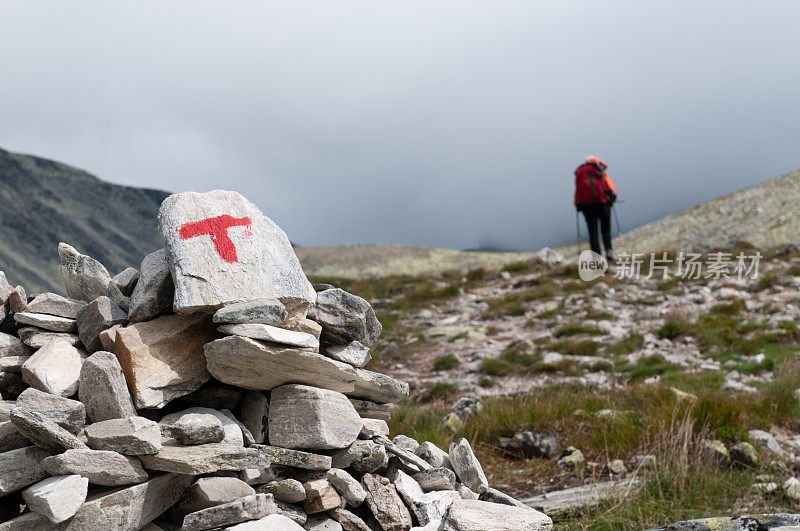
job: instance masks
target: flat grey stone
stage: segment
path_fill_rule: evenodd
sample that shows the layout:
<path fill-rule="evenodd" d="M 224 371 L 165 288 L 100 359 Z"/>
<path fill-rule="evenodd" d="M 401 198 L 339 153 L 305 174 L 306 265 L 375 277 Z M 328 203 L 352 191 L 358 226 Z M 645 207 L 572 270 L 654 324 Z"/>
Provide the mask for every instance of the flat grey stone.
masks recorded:
<path fill-rule="evenodd" d="M 328 512 L 329 515 L 342 525 L 343 529 L 350 531 L 372 531 L 372 529 L 357 515 L 343 508 L 335 509 Z"/>
<path fill-rule="evenodd" d="M 229 409 L 223 409 L 219 411 L 226 417 L 232 421 L 237 424 L 241 431 L 243 438 L 244 446 L 250 446 L 256 443 L 252 433 L 247 426 L 244 425 Z"/>
<path fill-rule="evenodd" d="M 21 494 L 28 508 L 32 511 L 46 517 L 52 523 L 60 523 L 74 516 L 86 499 L 88 486 L 88 480 L 78 475 L 64 475 L 45 479 L 25 489 Z"/>
<path fill-rule="evenodd" d="M 153 455 L 143 455 L 138 457 L 146 469 L 187 474 L 204 474 L 225 471 L 242 470 L 252 468 L 268 468 L 273 461 L 267 453 L 257 447 L 244 448 L 222 443 L 211 443 L 203 445 L 187 446 L 170 445 L 164 444 L 159 452 Z"/>
<path fill-rule="evenodd" d="M 363 422 L 349 401 L 343 394 L 328 390 L 301 385 L 290 384 L 273 389 L 270 399 L 269 426 L 269 439 L 272 444 L 286 448 L 319 450 L 347 448 L 357 438 Z"/>
<path fill-rule="evenodd" d="M 532 511 L 509 506 L 476 500 L 456 500 L 451 505 L 446 519 L 442 529 L 446 531 L 486 531 L 496 529 L 522 529 L 534 531 L 548 531 L 552 529 L 552 520 L 544 514 L 537 511 Z"/>
<path fill-rule="evenodd" d="M 387 466 L 389 459 L 389 455 L 383 445 L 373 443 L 370 453 L 356 460 L 351 466 L 353 470 L 359 473 L 371 473 L 379 471 Z"/>
<path fill-rule="evenodd" d="M 167 260 L 166 250 L 162 249 L 146 255 L 141 264 L 138 281 L 130 297 L 129 318 L 131 322 L 138 322 L 151 320 L 170 309 L 173 301 L 174 287 Z"/>
<path fill-rule="evenodd" d="M 456 501 L 461 500 L 460 495 L 455 491 L 434 491 L 426 493 L 420 497 L 411 505 L 411 509 L 417 518 L 420 525 L 425 525 L 434 524 L 436 530 L 447 514 L 451 505 Z"/>
<path fill-rule="evenodd" d="M 194 415 L 198 414 L 211 416 L 218 420 L 221 425 L 224 436 L 220 441 L 213 441 L 238 446 L 244 446 L 243 434 L 241 429 L 238 424 L 220 412 L 209 408 L 194 407 L 164 416 L 159 422 L 162 432 L 165 437 L 176 437 L 172 429 L 178 421 L 183 417 L 187 415 Z"/>
<path fill-rule="evenodd" d="M 62 340 L 73 346 L 81 346 L 82 344 L 77 334 L 63 333 L 58 333 L 44 330 L 37 327 L 24 327 L 18 330 L 18 334 L 23 343 L 32 348 L 37 349 L 41 348 L 51 341 L 58 339 Z"/>
<path fill-rule="evenodd" d="M 147 480 L 148 476 L 137 459 L 111 451 L 84 449 L 70 449 L 61 454 L 47 457 L 41 463 L 42 467 L 50 474 L 56 476 L 61 475 L 78 474 L 89 479 L 90 483 L 106 486 L 118 486 L 141 483 Z"/>
<path fill-rule="evenodd" d="M 387 437 L 390 433 L 389 428 L 386 421 L 378 419 L 368 419 L 362 419 L 363 426 L 359 435 L 362 438 L 371 438 L 379 436 Z"/>
<path fill-rule="evenodd" d="M 270 494 L 278 501 L 289 503 L 297 503 L 306 500 L 306 492 L 301 482 L 290 478 L 273 481 L 259 487 L 257 492 L 261 493 Z"/>
<path fill-rule="evenodd" d="M 11 420 L 18 431 L 36 445 L 54 453 L 59 453 L 71 448 L 87 448 L 85 444 L 72 434 L 41 413 L 20 407 L 12 409 Z"/>
<path fill-rule="evenodd" d="M 265 494 L 255 494 L 240 498 L 234 501 L 208 508 L 186 515 L 183 521 L 182 529 L 196 531 L 201 531 L 258 519 L 265 517 L 276 512 L 276 508 L 271 495 Z"/>
<path fill-rule="evenodd" d="M 230 336 L 207 343 L 204 348 L 208 371 L 217 379 L 225 383 L 253 390 L 270 390 L 283 384 L 292 383 L 304 384 L 340 392 L 355 397 L 383 403 L 401 401 L 408 397 L 408 385 L 385 375 L 357 368 L 310 351 L 273 345 L 237 336 Z"/>
<path fill-rule="evenodd" d="M 410 529 L 413 525 L 411 514 L 398 494 L 394 485 L 385 477 L 373 474 L 365 474 L 362 478 L 361 482 L 367 493 L 366 501 L 375 518 L 383 530 Z"/>
<path fill-rule="evenodd" d="M 397 469 L 390 472 L 389 477 L 396 489 L 398 493 L 403 498 L 407 505 L 413 509 L 415 503 L 425 494 L 420 485 L 409 475 L 399 469 Z"/>
<path fill-rule="evenodd" d="M 34 326 L 39 328 L 56 332 L 73 332 L 77 331 L 77 324 L 75 319 L 66 318 L 47 314 L 41 314 L 25 311 L 13 315 L 16 322 L 25 325 Z"/>
<path fill-rule="evenodd" d="M 322 325 L 322 341 L 332 344 L 348 344 L 353 341 L 358 341 L 367 347 L 371 346 L 380 336 L 382 327 L 369 303 L 361 297 L 356 296 L 338 288 L 334 288 L 317 293 L 316 306 L 308 312 L 310 318 Z"/>
<path fill-rule="evenodd" d="M 37 411 L 67 430 L 76 434 L 83 428 L 86 422 L 86 411 L 83 403 L 56 395 L 44 392 L 31 387 L 22 392 L 17 399 L 17 406 Z"/>
<path fill-rule="evenodd" d="M 313 335 L 302 332 L 298 332 L 277 327 L 265 324 L 253 323 L 251 324 L 223 324 L 218 327 L 219 332 L 229 335 L 235 335 L 269 342 L 279 344 L 293 346 L 300 348 L 319 349 L 319 342 Z"/>
<path fill-rule="evenodd" d="M 74 395 L 78 389 L 82 361 L 82 357 L 77 349 L 66 342 L 61 340 L 53 340 L 38 350 L 22 365 L 22 376 L 24 381 L 38 390 L 68 398 Z"/>
<path fill-rule="evenodd" d="M 366 418 L 379 419 L 387 421 L 391 419 L 391 414 L 392 404 L 380 404 L 366 400 L 351 398 L 351 402 L 354 406 L 356 410 L 362 418 Z"/>
<path fill-rule="evenodd" d="M 70 521 L 67 529 L 73 530 L 140 529 L 163 513 L 178 500 L 195 478 L 191 475 L 171 474 L 163 474 L 143 483 L 95 497 L 83 504 L 76 515 Z"/>
<path fill-rule="evenodd" d="M 434 468 L 429 470 L 425 470 L 417 473 L 412 476 L 419 484 L 424 492 L 448 490 L 455 490 L 456 486 L 456 474 L 451 470 L 447 468 Z"/>
<path fill-rule="evenodd" d="M 109 352 L 99 351 L 91 355 L 84 361 L 80 373 L 80 384 L 77 397 L 85 404 L 87 417 L 93 422 L 98 422 L 116 418 L 133 417 L 137 416 L 121 366 L 116 356 Z"/>
<path fill-rule="evenodd" d="M 63 242 L 58 245 L 58 252 L 60 259 L 60 274 L 68 297 L 89 302 L 101 296 L 105 296 L 111 279 L 105 267 L 95 259 L 81 254 L 71 246 Z"/>
<path fill-rule="evenodd" d="M 309 518 L 304 509 L 302 509 L 296 505 L 280 501 L 276 499 L 275 504 L 277 508 L 277 514 L 287 517 L 297 524 L 303 526 L 307 520 Z"/>
<path fill-rule="evenodd" d="M 51 455 L 48 451 L 36 446 L 27 447 L 0 453 L 0 497 L 18 491 L 45 478 L 49 475 L 42 466 L 42 460 Z"/>
<path fill-rule="evenodd" d="M 209 316 L 201 315 L 186 316 L 166 315 L 150 321 L 136 323 L 117 330 L 114 353 L 118 358 L 136 408 L 161 408 L 168 402 L 197 390 L 210 378 L 203 355 L 203 345 L 217 336 Z"/>
<path fill-rule="evenodd" d="M 27 306 L 27 311 L 39 314 L 46 314 L 71 319 L 76 319 L 78 311 L 87 304 L 86 301 L 75 299 L 70 299 L 54 293 L 44 293 L 36 296 Z"/>
<path fill-rule="evenodd" d="M 85 432 L 89 447 L 98 450 L 106 450 L 113 451 L 126 455 L 137 455 L 156 454 L 161 448 L 161 427 L 155 422 L 142 417 L 135 416 L 107 420 L 94 423 L 85 427 Z"/>
<path fill-rule="evenodd" d="M 30 445 L 30 441 L 19 432 L 11 421 L 9 420 L 0 422 L 0 452 L 5 452 L 25 447 Z"/>
<path fill-rule="evenodd" d="M 125 297 L 130 297 L 140 277 L 139 272 L 136 268 L 129 267 L 113 277 L 112 282 L 120 291 Z"/>
<path fill-rule="evenodd" d="M 255 299 L 231 304 L 217 310 L 213 317 L 215 323 L 241 324 L 258 323 L 270 325 L 278 325 L 284 322 L 287 317 L 287 311 L 285 306 L 277 299 Z"/>
<path fill-rule="evenodd" d="M 187 514 L 196 512 L 201 510 L 233 501 L 256 493 L 252 487 L 237 478 L 225 477 L 205 477 L 199 479 L 189 487 L 176 505 L 174 519 L 181 522 Z"/>
<path fill-rule="evenodd" d="M 105 295 L 94 300 L 79 310 L 78 314 L 76 318 L 78 325 L 78 334 L 81 341 L 90 353 L 100 350 L 103 347 L 99 336 L 101 332 L 118 324 L 124 325 L 128 323 L 128 316 L 126 312 L 122 310 L 118 304 Z"/>
<path fill-rule="evenodd" d="M 241 421 L 250 431 L 256 444 L 264 443 L 267 439 L 268 430 L 269 408 L 269 402 L 267 398 L 263 393 L 256 391 L 248 391 L 242 399 L 240 409 Z"/>
<path fill-rule="evenodd" d="M 418 449 L 420 445 L 418 441 L 411 437 L 401 434 L 399 434 L 392 439 L 392 442 L 400 448 L 406 451 L 413 453 Z"/>
<path fill-rule="evenodd" d="M 488 488 L 487 490 L 480 494 L 479 499 L 485 501 L 518 507 L 518 508 L 531 510 L 529 509 L 533 508 L 512 497 L 494 488 Z"/>
<path fill-rule="evenodd" d="M 276 298 L 286 305 L 293 301 L 300 301 L 307 307 L 314 303 L 316 294 L 303 271 L 286 234 L 252 203 L 236 192 L 216 190 L 208 193 L 188 192 L 169 196 L 162 204 L 159 213 L 159 224 L 166 246 L 168 259 L 175 284 L 174 310 L 180 313 L 216 310 L 228 304 L 250 300 L 258 293 L 258 298 Z"/>
<path fill-rule="evenodd" d="M 325 348 L 325 354 L 333 359 L 346 363 L 359 368 L 364 367 L 372 358 L 369 348 L 357 341 L 344 345 L 330 345 Z"/>
<path fill-rule="evenodd" d="M 23 365 L 32 357 L 30 356 L 6 356 L 1 358 L 0 359 L 0 371 L 7 372 L 21 373 Z"/>
<path fill-rule="evenodd" d="M 347 472 L 341 469 L 331 469 L 326 474 L 326 478 L 334 488 L 338 491 L 341 496 L 351 507 L 356 507 L 362 504 L 366 497 L 366 492 L 358 481 Z"/>
<path fill-rule="evenodd" d="M 204 413 L 191 413 L 180 416 L 170 427 L 172 437 L 182 444 L 199 444 L 220 442 L 225 438 L 222 422 L 212 415 Z"/>
<path fill-rule="evenodd" d="M 332 467 L 345 469 L 350 467 L 354 462 L 371 453 L 376 444 L 368 440 L 356 440 L 348 447 L 332 454 Z"/>
<path fill-rule="evenodd" d="M 461 438 L 456 442 L 451 444 L 449 454 L 450 462 L 460 481 L 465 485 L 476 493 L 480 494 L 488 489 L 488 482 L 481 466 L 468 442 L 465 438 Z"/>
<path fill-rule="evenodd" d="M 10 334 L 0 333 L 0 358 L 8 356 L 29 356 L 33 354 L 33 349 L 26 345 L 18 338 Z"/>
<path fill-rule="evenodd" d="M 271 446 L 261 445 L 254 445 L 250 448 L 258 449 L 264 453 L 274 464 L 312 471 L 326 471 L 330 469 L 332 458 L 328 456 L 295 450 Z"/>

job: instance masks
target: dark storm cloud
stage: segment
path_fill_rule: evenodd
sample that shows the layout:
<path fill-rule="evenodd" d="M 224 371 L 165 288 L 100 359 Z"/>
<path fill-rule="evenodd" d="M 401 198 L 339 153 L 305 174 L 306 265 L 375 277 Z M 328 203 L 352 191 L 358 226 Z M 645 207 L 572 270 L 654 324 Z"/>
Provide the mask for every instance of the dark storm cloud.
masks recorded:
<path fill-rule="evenodd" d="M 797 104 L 800 3 L 794 1 L 750 2 L 584 2 L 354 1 L 338 2 L 76 1 L 28 2 L 21 0 L 0 2 L 0 147 L 63 160 L 114 182 L 178 191 L 229 188 L 243 192 L 286 229 L 293 240 L 305 244 L 388 242 L 465 248 L 488 242 L 517 249 L 569 242 L 573 237 L 572 171 L 585 154 L 604 156 L 625 202 L 619 209 L 624 226 L 631 227 L 706 199 L 779 174 L 800 165 L 800 112 Z"/>

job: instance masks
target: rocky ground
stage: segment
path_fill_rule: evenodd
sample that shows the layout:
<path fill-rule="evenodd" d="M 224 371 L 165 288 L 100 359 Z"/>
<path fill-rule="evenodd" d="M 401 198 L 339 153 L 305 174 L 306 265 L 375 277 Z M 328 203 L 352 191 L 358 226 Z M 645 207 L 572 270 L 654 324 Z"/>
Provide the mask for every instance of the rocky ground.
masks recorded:
<path fill-rule="evenodd" d="M 510 264 L 499 270 L 483 269 L 429 276 L 424 281 L 410 277 L 345 283 L 371 298 L 387 331 L 375 350 L 374 366 L 411 384 L 412 407 L 401 408 L 392 427 L 397 432 L 436 434 L 437 429 L 473 440 L 492 480 L 558 519 L 574 503 L 604 506 L 598 488 L 624 489 L 648 493 L 654 480 L 642 463 L 669 462 L 655 475 L 663 482 L 679 460 L 656 441 L 680 437 L 671 427 L 684 415 L 693 422 L 686 444 L 703 462 L 692 465 L 721 481 L 703 489 L 744 489 L 744 495 L 727 494 L 729 502 L 711 501 L 692 512 L 690 502 L 679 497 L 670 502 L 688 508 L 678 512 L 661 507 L 666 517 L 641 520 L 642 525 L 663 525 L 682 518 L 739 514 L 744 511 L 797 512 L 799 493 L 794 479 L 800 471 L 800 432 L 795 389 L 800 388 L 800 373 L 792 372 L 800 347 L 796 324 L 800 313 L 800 255 L 796 246 L 763 249 L 758 278 L 646 279 L 616 279 L 613 266 L 604 278 L 587 283 L 578 278 L 575 263 L 553 257 Z M 731 467 L 721 474 L 706 465 L 719 452 Z M 594 527 L 597 515 L 565 521 L 568 527 Z M 460 398 L 470 397 L 483 404 L 471 411 Z M 750 245 L 740 244 L 729 252 L 756 253 Z M 578 489 L 565 499 L 555 492 L 562 488 Z M 751 449 L 760 465 L 744 465 Z M 580 460 L 580 470 L 570 463 L 573 458 Z M 548 449 L 547 434 L 556 438 Z"/>

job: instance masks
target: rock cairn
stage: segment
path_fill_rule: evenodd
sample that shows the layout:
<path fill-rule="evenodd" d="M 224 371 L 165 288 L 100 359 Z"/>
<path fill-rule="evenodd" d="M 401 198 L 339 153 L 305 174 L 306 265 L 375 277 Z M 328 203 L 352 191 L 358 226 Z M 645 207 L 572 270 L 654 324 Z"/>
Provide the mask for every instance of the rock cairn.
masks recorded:
<path fill-rule="evenodd" d="M 159 224 L 166 247 L 145 257 L 138 270 L 131 267 L 112 277 L 101 263 L 62 242 L 58 249 L 66 297 L 49 292 L 29 297 L 21 286 L 14 288 L 0 275 L 0 531 L 26 529 L 343 530 L 409 530 L 551 529 L 550 518 L 489 487 L 487 479 L 468 442 L 462 438 L 448 450 L 400 435 L 390 440 L 387 424 L 392 404 L 408 398 L 408 384 L 364 368 L 382 328 L 368 302 L 341 289 L 309 283 L 285 233 L 242 195 L 220 190 L 203 194 L 185 193 L 169 196 L 160 207 Z"/>

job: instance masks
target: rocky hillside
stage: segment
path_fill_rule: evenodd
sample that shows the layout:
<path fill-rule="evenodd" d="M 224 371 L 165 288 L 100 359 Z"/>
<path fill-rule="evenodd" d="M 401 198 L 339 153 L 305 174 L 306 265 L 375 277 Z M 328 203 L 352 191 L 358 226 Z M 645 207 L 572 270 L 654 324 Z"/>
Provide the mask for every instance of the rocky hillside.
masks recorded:
<path fill-rule="evenodd" d="M 743 240 L 757 246 L 768 247 L 800 241 L 800 211 L 796 208 L 800 197 L 800 168 L 790 173 L 699 204 L 633 230 L 624 235 L 624 250 L 628 252 L 649 252 L 667 249 L 694 250 L 704 251 L 716 247 L 727 247 Z"/>
<path fill-rule="evenodd" d="M 4 270 L 10 282 L 23 285 L 33 292 L 61 291 L 56 261 L 51 258 L 60 241 L 72 242 L 80 250 L 100 259 L 113 274 L 132 264 L 139 264 L 144 255 L 163 246 L 158 234 L 155 218 L 158 207 L 167 194 L 161 191 L 120 186 L 104 182 L 86 172 L 61 163 L 33 156 L 17 154 L 0 149 L 0 269 Z"/>

